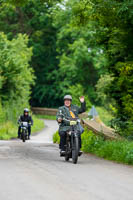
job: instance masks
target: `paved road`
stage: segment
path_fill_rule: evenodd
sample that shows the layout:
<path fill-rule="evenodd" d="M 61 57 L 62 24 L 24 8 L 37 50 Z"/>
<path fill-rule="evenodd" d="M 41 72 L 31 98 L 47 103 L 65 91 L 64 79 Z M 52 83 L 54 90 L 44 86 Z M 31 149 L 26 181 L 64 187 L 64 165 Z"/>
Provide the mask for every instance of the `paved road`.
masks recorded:
<path fill-rule="evenodd" d="M 91 155 L 83 155 L 79 160 L 77 165 L 72 164 L 72 162 L 65 162 L 64 159 L 59 157 L 58 145 L 53 145 L 51 141 L 52 133 L 58 128 L 56 122 L 54 121 L 45 120 L 46 128 L 40 135 L 32 136 L 31 141 L 24 143 L 18 140 L 14 140 L 9 142 L 0 142 L 0 200 L 70 200 L 133 200 L 133 167 L 117 164 L 100 159 L 95 157 Z"/>

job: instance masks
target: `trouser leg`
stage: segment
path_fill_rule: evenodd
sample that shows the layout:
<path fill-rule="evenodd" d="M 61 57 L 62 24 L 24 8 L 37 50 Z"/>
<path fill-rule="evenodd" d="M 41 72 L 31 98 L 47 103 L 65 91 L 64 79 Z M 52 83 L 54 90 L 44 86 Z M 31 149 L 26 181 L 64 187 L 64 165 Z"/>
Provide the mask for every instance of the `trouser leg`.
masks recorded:
<path fill-rule="evenodd" d="M 28 136 L 32 135 L 31 134 L 31 126 L 29 126 L 28 129 Z"/>
<path fill-rule="evenodd" d="M 59 146 L 61 150 L 65 151 L 66 137 L 66 132 L 65 131 L 61 131 L 59 132 L 60 138 L 60 145 Z"/>
<path fill-rule="evenodd" d="M 81 136 L 80 134 L 79 136 L 79 147 L 81 148 L 82 147 Z"/>
<path fill-rule="evenodd" d="M 79 138 L 79 148 L 83 147 L 82 146 L 81 136 L 81 132 L 80 131 L 78 132 Z"/>
<path fill-rule="evenodd" d="M 21 126 L 19 126 L 18 129 L 18 137 L 20 137 L 21 131 Z"/>

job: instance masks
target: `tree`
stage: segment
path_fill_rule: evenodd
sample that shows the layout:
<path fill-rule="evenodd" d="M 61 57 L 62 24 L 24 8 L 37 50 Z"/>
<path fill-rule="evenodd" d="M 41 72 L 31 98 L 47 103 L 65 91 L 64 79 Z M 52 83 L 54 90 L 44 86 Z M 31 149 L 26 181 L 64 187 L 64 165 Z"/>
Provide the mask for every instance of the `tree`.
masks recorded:
<path fill-rule="evenodd" d="M 133 1 L 129 0 L 122 1 L 110 0 L 106 1 L 102 0 L 96 0 L 86 1 L 86 6 L 83 7 L 83 2 L 79 1 L 77 3 L 82 9 L 78 10 L 78 9 L 73 10 L 73 18 L 77 23 L 80 22 L 80 25 L 83 26 L 89 22 L 87 21 L 92 21 L 93 23 L 92 29 L 94 32 L 95 41 L 98 47 L 104 46 L 104 54 L 108 61 L 106 66 L 110 75 L 114 77 L 109 89 L 108 92 L 111 98 L 115 99 L 117 112 L 116 117 L 123 123 L 128 124 L 128 122 L 133 122 L 133 91 L 132 86 L 133 78 L 132 73 L 133 75 L 133 42 L 132 38 L 133 26 L 132 27 L 133 21 L 133 14 L 132 9 L 133 5 Z M 123 128 L 127 129 L 127 125 Z"/>
<path fill-rule="evenodd" d="M 54 25 L 58 31 L 57 34 L 57 49 L 59 56 L 58 55 L 59 61 L 59 67 L 60 65 L 59 73 L 61 76 L 62 81 L 63 79 L 64 88 L 67 88 L 67 93 L 70 92 L 69 87 L 73 86 L 74 85 L 79 84 L 83 87 L 84 92 L 93 103 L 95 102 L 96 97 L 95 86 L 99 78 L 101 73 L 104 73 L 104 68 L 105 62 L 106 62 L 104 58 L 101 58 L 102 50 L 102 48 L 97 46 L 93 43 L 91 42 L 93 34 L 92 35 L 91 28 L 92 24 L 87 22 L 86 27 L 81 27 L 73 26 L 72 20 L 73 10 L 74 8 L 75 10 L 75 0 L 72 1 L 67 1 L 65 5 L 61 6 L 57 6 L 56 10 L 54 10 Z"/>
<path fill-rule="evenodd" d="M 0 29 L 3 30 L 9 39 L 13 38 L 20 32 L 29 36 L 29 46 L 33 48 L 33 54 L 31 62 L 31 65 L 35 72 L 36 82 L 32 89 L 31 102 L 32 106 L 37 106 L 54 107 L 60 105 L 60 92 L 56 83 L 58 76 L 58 61 L 56 57 L 57 56 L 56 47 L 56 29 L 53 27 L 52 22 L 51 12 L 52 7 L 56 2 L 56 1 L 52 3 L 52 1 L 47 3 L 42 3 L 42 0 L 36 1 L 30 0 L 24 5 L 15 7 L 11 5 L 3 4 L 0 8 Z"/>
<path fill-rule="evenodd" d="M 19 34 L 17 38 L 10 41 L 9 41 L 4 33 L 0 33 L 0 84 L 1 82 L 0 91 L 0 96 L 1 102 L 3 106 L 6 106 L 7 113 L 7 119 L 11 118 L 11 116 L 17 117 L 18 113 L 26 106 L 28 106 L 28 102 L 30 97 L 31 91 L 30 93 L 31 84 L 35 83 L 34 82 L 34 79 L 33 70 L 29 65 L 29 61 L 31 60 L 32 50 L 32 49 L 27 47 L 28 39 L 27 35 L 23 35 Z"/>

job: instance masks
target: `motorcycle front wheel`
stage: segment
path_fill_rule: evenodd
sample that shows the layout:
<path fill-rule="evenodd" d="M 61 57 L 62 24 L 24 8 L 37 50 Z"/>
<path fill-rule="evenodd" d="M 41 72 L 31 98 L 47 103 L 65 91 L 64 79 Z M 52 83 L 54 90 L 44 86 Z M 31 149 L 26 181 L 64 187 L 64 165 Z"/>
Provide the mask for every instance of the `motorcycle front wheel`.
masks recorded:
<path fill-rule="evenodd" d="M 23 129 L 22 134 L 22 141 L 25 142 L 25 131 Z"/>
<path fill-rule="evenodd" d="M 67 143 L 66 148 L 65 157 L 65 161 L 69 161 L 70 157 L 70 141 L 65 142 Z"/>
<path fill-rule="evenodd" d="M 72 146 L 73 144 L 72 149 L 72 160 L 74 164 L 76 164 L 78 160 L 79 144 L 79 138 L 78 137 L 74 137 L 73 139 L 73 143 Z"/>

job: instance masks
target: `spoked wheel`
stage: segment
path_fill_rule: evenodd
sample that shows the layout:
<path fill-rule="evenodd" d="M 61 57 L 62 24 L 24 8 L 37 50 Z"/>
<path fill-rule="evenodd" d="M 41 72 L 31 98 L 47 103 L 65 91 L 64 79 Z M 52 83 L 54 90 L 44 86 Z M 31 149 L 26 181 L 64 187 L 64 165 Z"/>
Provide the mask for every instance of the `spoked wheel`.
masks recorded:
<path fill-rule="evenodd" d="M 72 160 L 74 164 L 76 164 L 78 160 L 79 144 L 79 140 L 78 137 L 74 137 L 73 140 L 72 154 Z"/>
<path fill-rule="evenodd" d="M 22 135 L 22 141 L 25 142 L 25 134 L 23 130 Z"/>
<path fill-rule="evenodd" d="M 65 161 L 69 161 L 70 157 L 70 141 L 68 139 L 66 146 L 65 159 Z"/>

